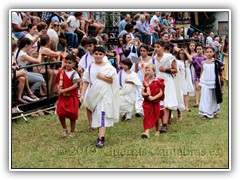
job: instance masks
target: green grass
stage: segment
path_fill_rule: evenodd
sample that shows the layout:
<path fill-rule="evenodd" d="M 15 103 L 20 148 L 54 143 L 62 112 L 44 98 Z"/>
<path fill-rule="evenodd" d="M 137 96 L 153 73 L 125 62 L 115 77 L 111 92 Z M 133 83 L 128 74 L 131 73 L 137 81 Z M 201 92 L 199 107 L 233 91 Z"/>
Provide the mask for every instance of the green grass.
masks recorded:
<path fill-rule="evenodd" d="M 118 123 L 113 127 L 107 129 L 106 136 L 106 146 L 102 149 L 97 149 L 95 146 L 97 135 L 97 130 L 90 132 L 86 131 L 88 127 L 85 109 L 80 109 L 79 114 L 79 120 L 77 121 L 76 138 L 60 138 L 61 126 L 56 115 L 47 115 L 35 118 L 28 118 L 31 124 L 26 124 L 23 119 L 18 119 L 18 124 L 12 123 L 12 148 L 11 152 L 12 156 L 12 168 L 229 168 L 228 129 L 228 94 L 227 87 L 224 87 L 224 100 L 221 106 L 220 119 L 202 120 L 200 115 L 198 115 L 198 109 L 192 107 L 195 99 L 191 98 L 191 107 L 192 112 L 183 112 L 183 122 L 176 122 L 176 112 L 174 112 L 174 122 L 168 128 L 168 132 L 157 137 L 154 136 L 154 129 L 150 131 L 151 138 L 147 139 L 141 139 L 141 133 L 143 132 L 142 119 L 133 117 L 132 121 Z"/>

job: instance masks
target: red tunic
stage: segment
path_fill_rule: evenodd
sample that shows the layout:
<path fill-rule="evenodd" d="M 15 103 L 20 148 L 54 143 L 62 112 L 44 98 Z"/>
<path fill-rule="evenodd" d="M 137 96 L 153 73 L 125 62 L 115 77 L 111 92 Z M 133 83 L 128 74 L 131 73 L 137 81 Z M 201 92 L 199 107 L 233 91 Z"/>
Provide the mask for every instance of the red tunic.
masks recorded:
<path fill-rule="evenodd" d="M 160 98 L 153 100 L 155 101 L 151 101 L 147 98 L 149 97 L 144 97 L 143 105 L 144 115 L 143 124 L 144 130 L 149 129 L 150 129 L 154 126 L 158 119 L 158 118 L 162 116 L 160 113 L 160 106 L 159 102 L 164 100 L 164 87 L 165 89 L 164 79 L 158 78 L 150 83 L 149 86 L 151 92 L 151 96 L 155 96 L 156 95 L 160 92 L 160 88 L 162 90 L 163 94 Z M 146 87 L 144 82 L 143 84 L 145 89 L 144 91 L 146 92 Z"/>
<path fill-rule="evenodd" d="M 78 118 L 78 109 L 79 105 L 78 94 L 78 90 L 77 88 L 64 94 L 63 93 L 58 96 L 57 109 L 56 108 L 57 115 L 61 118 L 68 118 L 72 120 L 77 120 Z M 69 87 L 73 85 L 72 81 L 69 79 L 65 72 L 61 69 L 58 73 L 55 79 L 54 83 L 55 85 L 59 83 L 61 77 L 61 73 L 63 78 L 62 80 L 63 82 L 62 88 L 64 89 Z"/>

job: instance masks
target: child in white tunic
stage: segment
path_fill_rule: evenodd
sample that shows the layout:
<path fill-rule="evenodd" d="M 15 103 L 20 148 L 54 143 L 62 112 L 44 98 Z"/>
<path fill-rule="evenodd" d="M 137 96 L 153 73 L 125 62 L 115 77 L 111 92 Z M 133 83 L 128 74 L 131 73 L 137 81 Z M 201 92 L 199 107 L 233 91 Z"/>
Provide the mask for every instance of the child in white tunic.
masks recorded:
<path fill-rule="evenodd" d="M 112 65 L 103 61 L 103 57 L 105 56 L 105 49 L 99 46 L 94 48 L 94 54 L 95 62 L 88 67 L 84 73 L 83 78 L 83 85 L 82 92 L 80 100 L 92 113 L 92 128 L 99 128 L 98 132 L 98 137 L 96 147 L 101 148 L 104 146 L 105 136 L 106 127 L 114 126 L 114 123 L 119 121 L 119 98 L 115 98 L 119 96 L 119 88 L 117 75 L 116 70 Z M 89 86 L 89 89 L 85 100 L 84 97 L 85 93 L 88 86 Z"/>
<path fill-rule="evenodd" d="M 137 89 L 141 87 L 142 84 L 138 77 L 136 73 L 130 70 L 132 65 L 131 59 L 127 58 L 122 61 L 122 70 L 119 71 L 118 76 L 120 88 L 120 96 L 119 107 L 120 107 L 119 111 L 122 116 L 122 120 L 131 120 L 134 103 L 136 100 L 136 95 L 135 93 Z"/>
<path fill-rule="evenodd" d="M 201 72 L 200 81 L 199 85 L 201 86 L 201 95 L 199 109 L 199 114 L 203 115 L 203 119 L 210 118 L 218 118 L 218 115 L 217 115 L 220 110 L 220 106 L 217 102 L 216 89 L 216 81 L 215 64 L 213 56 L 214 54 L 214 50 L 211 46 L 206 49 L 206 53 L 207 59 L 201 63 Z M 220 76 L 218 75 L 217 74 L 219 81 L 220 83 Z"/>
<path fill-rule="evenodd" d="M 167 132 L 167 125 L 169 121 L 170 117 L 170 110 L 176 110 L 178 104 L 177 100 L 175 87 L 173 79 L 173 74 L 177 73 L 177 67 L 176 63 L 175 58 L 172 54 L 168 53 L 164 53 L 165 47 L 164 49 L 165 42 L 161 41 L 162 40 L 158 40 L 154 42 L 154 51 L 156 54 L 152 60 L 154 62 L 152 63 L 156 65 L 156 75 L 157 79 L 159 77 L 164 79 L 165 81 L 165 95 L 164 104 L 165 110 L 163 120 L 163 125 L 160 130 L 160 132 Z"/>

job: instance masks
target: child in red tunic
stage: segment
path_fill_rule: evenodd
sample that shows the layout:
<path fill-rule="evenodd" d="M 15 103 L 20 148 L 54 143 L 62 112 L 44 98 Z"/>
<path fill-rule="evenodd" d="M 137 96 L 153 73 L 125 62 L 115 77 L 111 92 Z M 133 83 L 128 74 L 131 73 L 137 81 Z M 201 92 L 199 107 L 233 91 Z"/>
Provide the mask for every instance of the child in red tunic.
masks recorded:
<path fill-rule="evenodd" d="M 156 134 L 154 135 L 159 135 L 159 117 L 161 117 L 160 110 L 160 103 L 164 98 L 164 90 L 165 86 L 164 83 L 164 79 L 159 78 L 155 78 L 156 68 L 155 64 L 150 63 L 145 67 L 146 75 L 145 79 L 143 83 L 144 89 L 142 89 L 142 95 L 144 99 L 143 103 L 144 117 L 143 122 L 143 126 L 145 131 L 146 132 L 142 133 L 142 138 L 148 138 L 150 137 L 149 133 L 149 129 L 153 128 L 154 124 L 156 128 Z"/>
<path fill-rule="evenodd" d="M 69 118 L 71 127 L 69 136 L 74 138 L 75 134 L 76 121 L 78 118 L 78 110 L 79 104 L 78 95 L 78 91 L 80 80 L 80 78 L 78 74 L 73 68 L 77 64 L 76 57 L 71 54 L 66 56 L 65 64 L 63 68 L 59 71 L 55 79 L 54 85 L 58 84 L 58 100 L 56 110 L 56 112 L 59 117 L 60 122 L 63 128 L 62 137 L 66 137 L 68 133 L 67 130 L 66 121 L 65 123 L 65 118 Z"/>

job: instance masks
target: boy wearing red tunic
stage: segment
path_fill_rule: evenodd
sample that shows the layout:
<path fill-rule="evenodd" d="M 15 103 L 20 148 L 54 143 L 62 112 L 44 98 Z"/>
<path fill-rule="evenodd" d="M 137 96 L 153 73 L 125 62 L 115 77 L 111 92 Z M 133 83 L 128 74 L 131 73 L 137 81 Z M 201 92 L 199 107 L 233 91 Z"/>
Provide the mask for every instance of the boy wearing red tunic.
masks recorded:
<path fill-rule="evenodd" d="M 67 130 L 66 121 L 65 123 L 65 118 L 69 118 L 71 127 L 69 136 L 74 138 L 75 134 L 76 121 L 78 118 L 78 110 L 79 104 L 78 95 L 78 91 L 80 80 L 80 78 L 78 74 L 73 68 L 76 64 L 77 63 L 76 58 L 73 54 L 66 56 L 65 64 L 63 68 L 59 71 L 55 79 L 55 85 L 58 84 L 58 101 L 57 103 L 56 112 L 59 117 L 60 122 L 63 128 L 62 137 L 66 137 L 68 133 Z"/>
<path fill-rule="evenodd" d="M 150 63 L 146 66 L 145 71 L 146 69 L 146 75 L 145 79 L 143 83 L 144 89 L 142 89 L 142 95 L 144 99 L 143 103 L 144 117 L 143 121 L 143 125 L 145 132 L 141 134 L 143 135 L 140 137 L 144 138 L 148 138 L 150 137 L 149 133 L 149 129 L 153 128 L 154 124 L 156 128 L 156 132 L 155 135 L 159 135 L 159 117 L 163 116 L 160 114 L 162 111 L 160 113 L 160 101 L 164 101 L 164 90 L 165 86 L 164 83 L 164 79 L 159 78 L 155 78 L 156 68 L 155 64 Z"/>

